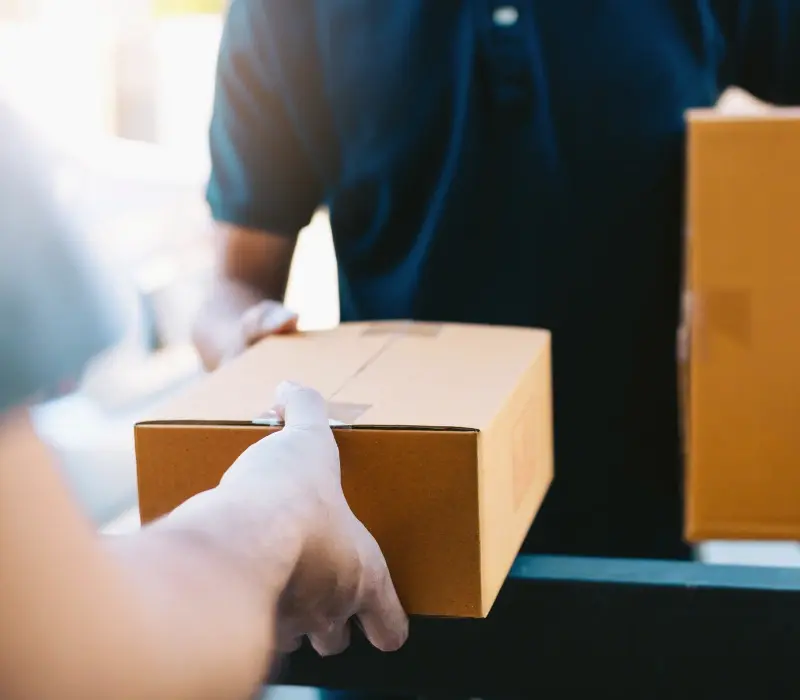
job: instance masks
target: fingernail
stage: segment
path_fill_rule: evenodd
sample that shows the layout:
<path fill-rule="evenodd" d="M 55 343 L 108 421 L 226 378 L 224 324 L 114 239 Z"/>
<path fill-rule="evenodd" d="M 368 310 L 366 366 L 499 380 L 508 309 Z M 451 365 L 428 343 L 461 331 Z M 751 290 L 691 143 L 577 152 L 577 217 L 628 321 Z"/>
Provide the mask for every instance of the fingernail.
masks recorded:
<path fill-rule="evenodd" d="M 261 330 L 265 332 L 275 331 L 298 317 L 295 313 L 284 307 L 279 307 L 262 317 Z"/>
<path fill-rule="evenodd" d="M 299 383 L 289 380 L 283 380 L 277 387 L 275 391 L 275 403 L 271 410 L 281 421 L 285 421 L 285 408 L 288 396 L 292 392 L 302 388 Z"/>
<path fill-rule="evenodd" d="M 275 405 L 261 416 L 261 420 L 265 421 L 269 421 L 270 424 L 282 424 L 284 420 L 283 409 L 281 406 Z"/>
<path fill-rule="evenodd" d="M 348 622 L 344 621 L 330 624 L 324 632 L 320 633 L 310 634 L 310 640 L 312 645 L 319 655 L 324 657 L 337 655 L 343 652 L 350 645 L 350 634 Z"/>
<path fill-rule="evenodd" d="M 276 388 L 275 393 L 276 405 L 281 407 L 285 405 L 288 395 L 302 388 L 300 384 L 296 382 L 288 380 L 283 380 Z"/>

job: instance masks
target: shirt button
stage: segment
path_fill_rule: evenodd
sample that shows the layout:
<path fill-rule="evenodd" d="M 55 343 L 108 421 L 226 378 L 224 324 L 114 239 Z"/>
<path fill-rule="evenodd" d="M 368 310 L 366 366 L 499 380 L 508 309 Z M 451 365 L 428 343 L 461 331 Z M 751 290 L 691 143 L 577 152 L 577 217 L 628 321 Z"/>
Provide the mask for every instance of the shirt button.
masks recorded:
<path fill-rule="evenodd" d="M 517 8 L 509 5 L 510 6 L 502 6 L 498 7 L 493 11 L 492 18 L 494 25 L 500 27 L 511 27 L 517 23 L 519 15 Z"/>

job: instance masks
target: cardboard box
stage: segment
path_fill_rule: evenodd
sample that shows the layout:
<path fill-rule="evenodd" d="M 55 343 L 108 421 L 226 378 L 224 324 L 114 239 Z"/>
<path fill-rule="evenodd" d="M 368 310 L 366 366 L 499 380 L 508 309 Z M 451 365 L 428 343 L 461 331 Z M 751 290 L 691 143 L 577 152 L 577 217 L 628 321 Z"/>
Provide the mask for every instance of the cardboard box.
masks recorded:
<path fill-rule="evenodd" d="M 163 515 L 194 494 L 215 486 L 226 469 L 247 446 L 278 428 L 255 424 L 270 410 L 275 385 L 285 378 L 317 388 L 328 400 L 330 417 L 347 425 L 334 429 L 341 455 L 343 487 L 351 507 L 377 539 L 386 556 L 399 595 L 409 613 L 435 616 L 486 617 L 550 484 L 553 471 L 550 350 L 549 333 L 532 329 L 388 322 L 372 324 L 343 324 L 334 330 L 270 338 L 201 381 L 151 419 L 138 424 L 135 430 L 140 506 L 143 523 Z"/>
<path fill-rule="evenodd" d="M 691 299 L 690 352 L 685 401 L 685 436 L 687 448 L 686 536 L 691 542 L 712 539 L 800 539 L 800 110 L 770 109 L 761 114 L 723 115 L 710 111 L 691 112 L 688 121 L 688 229 L 687 284 Z"/>

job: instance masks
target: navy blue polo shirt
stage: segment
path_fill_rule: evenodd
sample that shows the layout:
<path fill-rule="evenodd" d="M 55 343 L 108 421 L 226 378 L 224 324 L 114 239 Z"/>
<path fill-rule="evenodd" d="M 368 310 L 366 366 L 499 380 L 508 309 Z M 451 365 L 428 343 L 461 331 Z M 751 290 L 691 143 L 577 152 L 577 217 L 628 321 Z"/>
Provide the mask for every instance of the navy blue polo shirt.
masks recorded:
<path fill-rule="evenodd" d="M 233 0 L 221 48 L 211 139 L 213 170 L 207 196 L 216 219 L 294 237 L 319 205 L 328 205 L 338 259 L 342 320 L 402 318 L 539 326 L 553 330 L 557 477 L 527 544 L 541 551 L 627 556 L 681 556 L 681 477 L 676 380 L 676 357 L 683 208 L 684 110 L 713 105 L 726 87 L 736 84 L 771 102 L 794 102 L 800 92 L 800 1 L 777 0 Z"/>

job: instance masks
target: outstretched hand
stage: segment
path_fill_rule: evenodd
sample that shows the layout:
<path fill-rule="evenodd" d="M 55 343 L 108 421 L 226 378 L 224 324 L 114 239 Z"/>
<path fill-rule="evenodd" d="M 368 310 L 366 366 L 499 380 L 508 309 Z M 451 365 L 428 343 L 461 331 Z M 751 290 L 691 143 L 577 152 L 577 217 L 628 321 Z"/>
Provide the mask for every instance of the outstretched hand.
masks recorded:
<path fill-rule="evenodd" d="M 266 509 L 277 499 L 288 499 L 284 521 L 281 526 L 294 533 L 299 544 L 298 558 L 279 601 L 277 630 L 279 651 L 292 651 L 307 634 L 319 654 L 330 655 L 343 651 L 349 643 L 349 620 L 355 617 L 372 645 L 384 651 L 397 650 L 406 640 L 408 627 L 407 618 L 398 599 L 383 556 L 375 540 L 351 511 L 342 492 L 338 449 L 328 422 L 326 404 L 317 391 L 285 382 L 278 388 L 276 411 L 285 422 L 282 429 L 249 447 L 224 475 L 219 487 L 221 494 L 236 495 L 256 511 L 259 501 Z"/>

